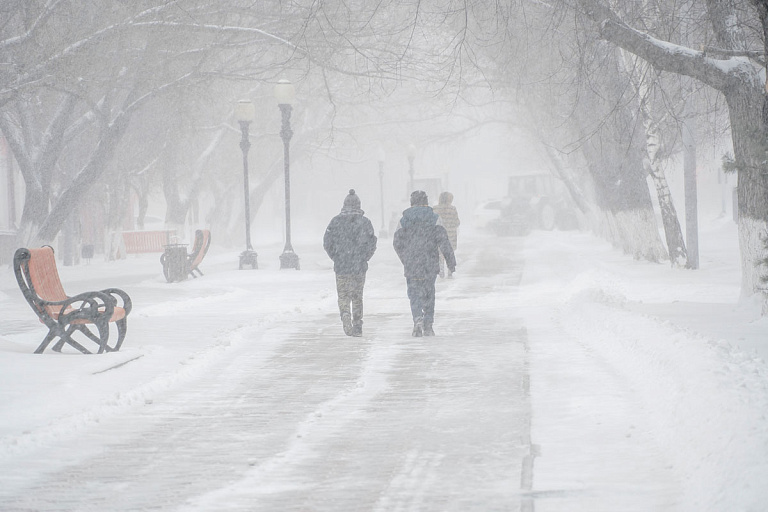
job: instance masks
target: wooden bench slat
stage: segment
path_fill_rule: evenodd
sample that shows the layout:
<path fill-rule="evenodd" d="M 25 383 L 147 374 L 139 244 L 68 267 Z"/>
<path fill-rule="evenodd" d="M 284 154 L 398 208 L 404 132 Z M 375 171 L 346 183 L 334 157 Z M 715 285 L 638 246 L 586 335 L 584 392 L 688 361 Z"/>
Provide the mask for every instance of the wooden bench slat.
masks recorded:
<path fill-rule="evenodd" d="M 31 259 L 35 263 L 30 265 L 29 269 L 31 278 L 35 286 L 35 291 L 40 298 L 47 301 L 58 301 L 65 300 L 67 296 L 61 284 L 54 256 L 53 250 L 47 246 L 42 248 L 30 249 Z"/>
<path fill-rule="evenodd" d="M 121 233 L 127 254 L 133 254 L 157 252 L 164 252 L 164 246 L 171 244 L 171 238 L 176 236 L 176 230 L 164 230 L 160 231 L 125 231 Z"/>

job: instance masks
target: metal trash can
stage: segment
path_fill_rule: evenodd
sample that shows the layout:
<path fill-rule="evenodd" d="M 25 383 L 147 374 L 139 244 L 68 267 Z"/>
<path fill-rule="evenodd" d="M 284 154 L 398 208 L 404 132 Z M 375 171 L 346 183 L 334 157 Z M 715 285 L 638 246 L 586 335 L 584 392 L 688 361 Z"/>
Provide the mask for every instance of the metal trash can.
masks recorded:
<path fill-rule="evenodd" d="M 164 246 L 165 250 L 161 262 L 163 265 L 163 272 L 168 282 L 179 282 L 187 279 L 188 273 L 187 265 L 188 263 L 186 244 L 172 244 Z"/>
<path fill-rule="evenodd" d="M 89 260 L 93 258 L 95 250 L 94 245 L 90 244 L 86 244 L 81 246 L 81 256 L 83 259 L 87 259 Z"/>

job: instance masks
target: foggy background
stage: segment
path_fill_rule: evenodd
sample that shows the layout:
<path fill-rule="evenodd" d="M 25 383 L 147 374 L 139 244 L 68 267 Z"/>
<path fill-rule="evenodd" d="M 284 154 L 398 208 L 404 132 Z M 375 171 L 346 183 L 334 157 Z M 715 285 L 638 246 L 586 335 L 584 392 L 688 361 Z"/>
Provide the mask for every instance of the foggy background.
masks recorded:
<path fill-rule="evenodd" d="M 729 6 L 651 2 L 643 10 L 633 2 L 620 2 L 611 10 L 598 0 L 565 3 L 472 1 L 384 2 L 222 1 L 110 1 L 86 5 L 63 1 L 4 1 L 0 14 L 0 154 L 0 254 L 6 263 L 15 247 L 54 243 L 65 265 L 79 263 L 84 245 L 107 259 L 123 257 L 118 246 L 122 231 L 170 230 L 188 244 L 196 229 L 210 228 L 215 246 L 239 248 L 245 245 L 242 132 L 234 113 L 239 100 L 252 101 L 256 115 L 248 125 L 248 163 L 251 234 L 254 245 L 279 242 L 285 235 L 284 141 L 274 89 L 279 80 L 289 80 L 295 88 L 289 145 L 292 233 L 297 242 L 316 241 L 351 187 L 357 191 L 377 231 L 386 230 L 408 203 L 411 151 L 415 187 L 429 184 L 432 203 L 440 191 L 452 191 L 466 231 L 473 228 L 472 212 L 485 201 L 506 197 L 508 176 L 533 171 L 551 173 L 567 193 L 580 229 L 593 231 L 635 257 L 690 268 L 698 267 L 696 214 L 733 214 L 736 199 L 743 262 L 742 285 L 745 295 L 761 289 L 758 261 L 766 251 L 761 241 L 768 209 L 763 186 L 765 124 L 759 114 L 763 109 L 765 11 L 757 3 L 741 0 Z M 728 14 L 740 23 L 720 24 Z"/>

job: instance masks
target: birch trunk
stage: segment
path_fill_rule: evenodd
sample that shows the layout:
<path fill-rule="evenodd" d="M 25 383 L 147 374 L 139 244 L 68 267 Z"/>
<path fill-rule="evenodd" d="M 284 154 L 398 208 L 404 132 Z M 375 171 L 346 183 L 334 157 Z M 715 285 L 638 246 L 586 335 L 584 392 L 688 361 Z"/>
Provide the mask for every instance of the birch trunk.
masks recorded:
<path fill-rule="evenodd" d="M 578 0 L 586 14 L 597 23 L 603 38 L 649 62 L 657 69 L 692 77 L 721 92 L 728 105 L 734 151 L 735 166 L 738 172 L 738 187 L 739 236 L 742 266 L 742 296 L 748 296 L 760 291 L 761 270 L 757 262 L 763 259 L 765 250 L 761 241 L 765 233 L 768 208 L 766 169 L 766 131 L 762 119 L 765 91 L 765 68 L 759 69 L 745 57 L 738 56 L 721 59 L 715 59 L 701 52 L 660 40 L 630 27 L 604 3 L 598 0 Z M 742 51 L 746 46 L 742 26 L 734 21 L 738 19 L 733 0 L 706 0 L 708 15 L 719 44 L 725 50 Z"/>
<path fill-rule="evenodd" d="M 651 102 L 654 75 L 648 63 L 626 51 L 622 51 L 627 70 L 630 76 L 632 84 L 639 98 L 639 113 L 644 127 L 646 159 L 644 165 L 653 182 L 660 210 L 669 259 L 672 266 L 677 267 L 682 267 L 686 265 L 687 257 L 685 243 L 677 214 L 668 185 L 664 170 L 659 163 L 659 152 L 661 145 L 661 136 L 658 123 L 655 119 Z"/>

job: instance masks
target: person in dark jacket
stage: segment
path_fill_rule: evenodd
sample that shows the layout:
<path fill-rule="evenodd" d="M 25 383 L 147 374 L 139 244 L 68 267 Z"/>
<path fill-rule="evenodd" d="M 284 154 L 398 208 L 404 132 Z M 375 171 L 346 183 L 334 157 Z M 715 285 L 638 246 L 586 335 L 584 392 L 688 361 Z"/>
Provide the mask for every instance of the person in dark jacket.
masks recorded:
<path fill-rule="evenodd" d="M 339 308 L 344 332 L 349 336 L 362 336 L 363 314 L 363 292 L 368 264 L 376 249 L 377 240 L 371 221 L 364 216 L 364 212 L 361 208 L 361 201 L 352 188 L 345 199 L 340 213 L 331 220 L 325 232 L 323 243 L 325 250 L 334 263 Z"/>
<path fill-rule="evenodd" d="M 453 250 L 445 228 L 441 225 L 440 218 L 429 206 L 427 194 L 423 191 L 414 191 L 410 198 L 411 207 L 404 211 L 393 237 L 393 246 L 404 267 L 404 272 L 414 325 L 412 336 L 435 336 L 433 328 L 435 300 L 435 283 L 439 270 L 439 255 L 441 251 L 452 274 L 455 270 L 456 262 Z"/>

